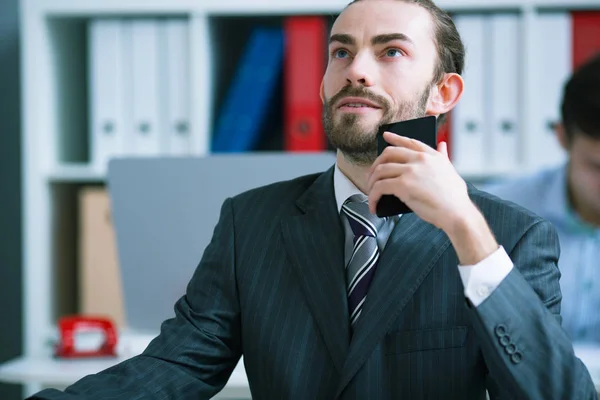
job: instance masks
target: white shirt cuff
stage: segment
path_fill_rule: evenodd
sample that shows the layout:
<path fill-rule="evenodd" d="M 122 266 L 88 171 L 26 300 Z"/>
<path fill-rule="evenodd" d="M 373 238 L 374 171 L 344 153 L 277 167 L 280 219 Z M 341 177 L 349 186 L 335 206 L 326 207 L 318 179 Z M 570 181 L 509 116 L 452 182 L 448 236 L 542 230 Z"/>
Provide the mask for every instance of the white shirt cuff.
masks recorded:
<path fill-rule="evenodd" d="M 496 251 L 478 263 L 474 265 L 459 266 L 459 271 L 465 290 L 465 296 L 472 302 L 475 307 L 479 306 L 499 285 L 502 281 L 511 271 L 513 267 L 513 263 L 503 247 L 501 245 Z"/>

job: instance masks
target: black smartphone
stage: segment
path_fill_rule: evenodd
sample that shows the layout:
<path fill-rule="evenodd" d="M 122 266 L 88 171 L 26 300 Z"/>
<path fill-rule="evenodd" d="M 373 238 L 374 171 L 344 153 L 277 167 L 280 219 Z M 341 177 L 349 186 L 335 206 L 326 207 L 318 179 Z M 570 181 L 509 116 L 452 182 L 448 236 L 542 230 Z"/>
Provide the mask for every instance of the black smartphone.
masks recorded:
<path fill-rule="evenodd" d="M 378 154 L 381 154 L 386 147 L 390 145 L 383 138 L 383 132 L 388 131 L 403 136 L 418 140 L 437 150 L 437 119 L 434 115 L 425 117 L 403 121 L 387 124 L 380 126 L 377 137 L 378 143 Z M 377 216 L 384 217 L 413 212 L 408 206 L 394 195 L 383 195 L 377 203 L 376 212 Z"/>

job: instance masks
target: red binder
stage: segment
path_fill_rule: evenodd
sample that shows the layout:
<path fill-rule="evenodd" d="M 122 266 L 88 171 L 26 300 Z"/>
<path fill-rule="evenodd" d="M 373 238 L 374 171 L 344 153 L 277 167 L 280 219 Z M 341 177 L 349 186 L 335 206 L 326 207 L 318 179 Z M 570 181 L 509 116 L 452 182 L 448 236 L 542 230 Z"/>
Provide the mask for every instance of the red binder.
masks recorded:
<path fill-rule="evenodd" d="M 327 30 L 326 21 L 323 17 L 315 16 L 286 17 L 284 28 L 286 40 L 284 70 L 284 150 L 293 152 L 326 150 L 327 143 L 322 123 L 322 103 L 319 95 L 319 91 L 326 64 L 327 44 L 326 40 Z"/>
<path fill-rule="evenodd" d="M 576 68 L 591 57 L 600 52 L 600 11 L 576 11 L 572 12 L 573 56 L 573 67 Z"/>

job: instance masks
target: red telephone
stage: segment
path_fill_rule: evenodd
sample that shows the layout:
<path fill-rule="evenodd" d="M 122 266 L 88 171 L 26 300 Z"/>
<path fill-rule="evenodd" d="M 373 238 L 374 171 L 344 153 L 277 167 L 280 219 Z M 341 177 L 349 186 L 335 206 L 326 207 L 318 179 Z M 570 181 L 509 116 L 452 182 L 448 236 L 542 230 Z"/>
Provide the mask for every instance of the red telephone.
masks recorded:
<path fill-rule="evenodd" d="M 115 325 L 110 319 L 101 317 L 83 316 L 74 315 L 61 318 L 58 323 L 60 338 L 55 348 L 55 356 L 63 358 L 107 357 L 116 357 L 117 335 Z M 100 332 L 104 335 L 104 339 L 99 348 L 91 350 L 79 350 L 76 335 L 79 334 L 93 333 Z"/>

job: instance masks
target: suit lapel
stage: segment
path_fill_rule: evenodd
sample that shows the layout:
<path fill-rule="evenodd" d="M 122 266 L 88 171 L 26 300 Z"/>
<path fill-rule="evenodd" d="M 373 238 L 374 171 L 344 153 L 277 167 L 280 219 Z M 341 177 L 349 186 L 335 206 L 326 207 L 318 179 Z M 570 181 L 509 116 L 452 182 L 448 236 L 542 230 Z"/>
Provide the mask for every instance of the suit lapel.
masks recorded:
<path fill-rule="evenodd" d="M 399 315 L 424 279 L 431 270 L 450 243 L 445 233 L 411 213 L 402 216 L 392 233 L 381 256 L 360 317 L 354 328 L 354 332 L 336 397 L 340 394 L 371 353 L 376 344 L 380 342 L 392 323 Z"/>
<path fill-rule="evenodd" d="M 350 337 L 344 270 L 344 236 L 342 224 L 336 206 L 333 185 L 333 167 L 319 177 L 296 203 L 303 214 L 286 218 L 282 223 L 283 242 L 293 269 L 296 273 L 313 316 L 337 370 L 341 373 L 342 367 L 347 354 Z"/>

